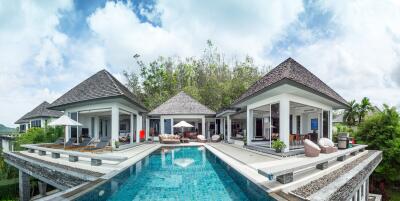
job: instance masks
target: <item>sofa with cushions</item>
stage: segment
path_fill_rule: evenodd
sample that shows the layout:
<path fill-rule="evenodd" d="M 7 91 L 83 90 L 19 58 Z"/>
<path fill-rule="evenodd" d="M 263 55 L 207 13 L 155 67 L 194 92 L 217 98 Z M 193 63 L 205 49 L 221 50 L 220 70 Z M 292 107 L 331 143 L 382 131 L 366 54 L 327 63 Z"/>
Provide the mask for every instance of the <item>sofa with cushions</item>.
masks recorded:
<path fill-rule="evenodd" d="M 167 144 L 176 144 L 180 143 L 180 138 L 182 138 L 178 135 L 166 134 L 161 134 L 160 136 L 159 134 L 159 139 L 160 143 Z"/>

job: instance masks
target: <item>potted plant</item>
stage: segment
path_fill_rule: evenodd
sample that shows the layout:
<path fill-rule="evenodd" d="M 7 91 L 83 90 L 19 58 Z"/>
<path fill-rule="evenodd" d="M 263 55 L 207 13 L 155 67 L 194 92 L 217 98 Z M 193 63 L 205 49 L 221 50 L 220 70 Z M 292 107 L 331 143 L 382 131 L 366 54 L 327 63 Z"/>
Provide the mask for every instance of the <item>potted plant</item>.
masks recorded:
<path fill-rule="evenodd" d="M 119 148 L 120 144 L 120 142 L 119 141 L 115 141 L 115 147 L 118 148 Z"/>
<path fill-rule="evenodd" d="M 283 141 L 279 140 L 277 140 L 272 143 L 272 148 L 276 150 L 277 153 L 281 153 L 283 149 L 287 148 L 286 147 L 286 145 Z"/>

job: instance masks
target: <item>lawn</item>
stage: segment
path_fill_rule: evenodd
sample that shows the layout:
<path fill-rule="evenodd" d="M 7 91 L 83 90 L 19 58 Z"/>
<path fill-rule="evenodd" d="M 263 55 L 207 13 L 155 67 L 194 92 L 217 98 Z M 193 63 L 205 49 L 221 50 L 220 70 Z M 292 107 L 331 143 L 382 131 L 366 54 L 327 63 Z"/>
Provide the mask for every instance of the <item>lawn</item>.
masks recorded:
<path fill-rule="evenodd" d="M 16 178 L 14 179 L 0 180 L 0 200 L 18 200 L 18 178 Z"/>
<path fill-rule="evenodd" d="M 389 196 L 391 201 L 400 201 L 400 192 L 394 189 L 388 189 L 388 190 L 387 192 Z"/>

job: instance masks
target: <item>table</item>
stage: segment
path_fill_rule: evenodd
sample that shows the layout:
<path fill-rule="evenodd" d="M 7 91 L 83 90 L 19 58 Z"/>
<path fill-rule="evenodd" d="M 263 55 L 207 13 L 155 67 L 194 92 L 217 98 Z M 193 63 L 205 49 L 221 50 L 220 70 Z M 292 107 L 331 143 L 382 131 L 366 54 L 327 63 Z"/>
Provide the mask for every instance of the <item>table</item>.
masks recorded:
<path fill-rule="evenodd" d="M 189 143 L 189 138 L 181 138 L 181 142 L 184 143 Z"/>

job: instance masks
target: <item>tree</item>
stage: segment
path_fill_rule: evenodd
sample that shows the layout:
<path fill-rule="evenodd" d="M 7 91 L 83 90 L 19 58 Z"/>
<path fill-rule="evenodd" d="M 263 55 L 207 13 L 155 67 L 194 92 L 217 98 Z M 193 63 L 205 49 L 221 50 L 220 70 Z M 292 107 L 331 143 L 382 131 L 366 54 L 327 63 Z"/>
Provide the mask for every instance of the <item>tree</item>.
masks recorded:
<path fill-rule="evenodd" d="M 398 183 L 400 180 L 400 116 L 395 107 L 390 107 L 384 104 L 384 111 L 375 113 L 360 124 L 356 133 L 356 138 L 357 142 L 363 144 L 367 144 L 369 149 L 375 150 L 379 150 L 383 151 L 383 160 L 375 170 L 374 175 L 374 179 L 381 181 L 392 183 Z"/>
<path fill-rule="evenodd" d="M 354 100 L 352 100 L 349 104 L 349 108 L 345 110 L 344 116 L 343 118 L 347 125 L 352 126 L 356 125 L 356 120 L 358 116 L 359 106 L 359 104 Z"/>
<path fill-rule="evenodd" d="M 370 101 L 367 97 L 364 97 L 359 104 L 357 110 L 358 108 L 357 114 L 358 112 L 358 123 L 361 123 L 365 118 L 365 117 L 368 113 L 369 112 L 373 111 L 373 107 Z"/>
<path fill-rule="evenodd" d="M 261 71 L 255 66 L 252 57 L 247 57 L 242 61 L 235 61 L 227 63 L 222 55 L 211 41 L 207 41 L 207 45 L 201 58 L 190 57 L 183 59 L 175 57 L 160 57 L 153 61 L 148 63 L 141 61 L 139 55 L 135 55 L 134 58 L 140 69 L 139 77 L 133 72 L 124 71 L 124 75 L 128 82 L 127 87 L 137 96 L 139 96 L 143 103 L 151 110 L 164 102 L 176 94 L 180 91 L 184 91 L 203 104 L 214 110 L 218 110 L 229 105 L 261 76 Z"/>

